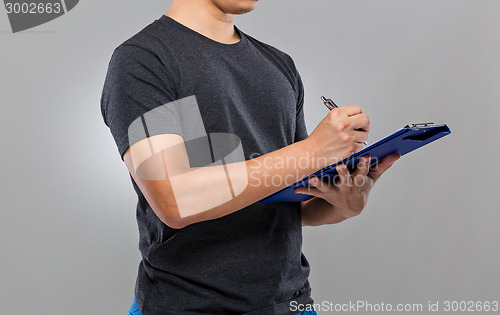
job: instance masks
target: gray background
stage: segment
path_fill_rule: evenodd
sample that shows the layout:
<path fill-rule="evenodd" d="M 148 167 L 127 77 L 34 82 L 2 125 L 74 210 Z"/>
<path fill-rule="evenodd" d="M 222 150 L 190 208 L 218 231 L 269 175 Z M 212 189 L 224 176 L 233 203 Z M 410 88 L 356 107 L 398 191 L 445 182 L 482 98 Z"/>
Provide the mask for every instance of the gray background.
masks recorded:
<path fill-rule="evenodd" d="M 342 303 L 361 300 L 373 303 L 423 303 L 448 300 L 500 300 L 500 215 L 498 211 L 498 127 L 500 87 L 500 2 L 491 0 L 438 0 L 318 1 L 262 0 L 253 13 L 237 18 L 237 25 L 246 32 L 287 52 L 294 58 L 306 88 L 305 109 L 308 131 L 312 131 L 327 112 L 318 97 L 323 94 L 334 99 L 339 105 L 360 104 L 372 119 L 371 143 L 410 122 L 431 121 L 447 123 L 453 131 L 451 135 L 402 158 L 377 184 L 362 215 L 337 225 L 304 228 L 304 251 L 312 266 L 311 279 L 314 300 Z M 136 198 L 125 166 L 121 161 L 111 135 L 102 120 L 99 107 L 100 95 L 109 59 L 114 48 L 167 11 L 170 1 L 114 1 L 82 1 L 66 15 L 29 31 L 12 35 L 5 10 L 0 12 L 1 70 L 0 95 L 2 110 L 0 121 L 2 180 L 1 184 L 0 243 L 1 249 L 0 294 L 2 314 L 125 314 L 131 302 L 139 257 L 135 207 Z"/>

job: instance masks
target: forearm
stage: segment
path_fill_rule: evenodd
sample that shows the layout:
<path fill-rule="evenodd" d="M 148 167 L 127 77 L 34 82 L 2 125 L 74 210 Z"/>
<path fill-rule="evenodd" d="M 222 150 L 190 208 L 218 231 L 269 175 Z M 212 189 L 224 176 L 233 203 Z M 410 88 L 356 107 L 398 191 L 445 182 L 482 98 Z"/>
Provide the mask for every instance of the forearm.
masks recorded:
<path fill-rule="evenodd" d="M 314 153 L 314 149 L 309 146 L 307 141 L 302 141 L 247 161 L 216 166 L 186 169 L 181 172 L 176 172 L 175 176 L 168 176 L 175 201 L 175 207 L 171 202 L 169 208 L 163 210 L 173 212 L 178 219 L 177 225 L 181 227 L 198 222 L 214 219 L 230 214 L 258 201 L 275 192 L 326 166 L 328 162 L 324 159 L 318 159 Z"/>
<path fill-rule="evenodd" d="M 336 211 L 336 207 L 323 199 L 318 197 L 315 197 L 306 201 L 302 202 L 301 206 L 302 218 L 302 226 L 316 226 L 328 224 L 333 224 L 338 223 L 343 221 L 348 218 L 341 215 L 339 211 Z"/>

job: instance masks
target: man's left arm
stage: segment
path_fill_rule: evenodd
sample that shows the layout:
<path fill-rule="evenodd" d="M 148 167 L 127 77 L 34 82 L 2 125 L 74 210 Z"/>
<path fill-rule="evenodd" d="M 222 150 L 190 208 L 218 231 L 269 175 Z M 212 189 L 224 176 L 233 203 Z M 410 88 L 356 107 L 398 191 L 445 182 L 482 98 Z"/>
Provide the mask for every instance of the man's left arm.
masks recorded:
<path fill-rule="evenodd" d="M 370 157 L 366 155 L 362 157 L 355 171 L 351 174 L 345 165 L 339 165 L 337 169 L 339 176 L 337 183 L 329 183 L 321 181 L 318 177 L 313 177 L 308 180 L 311 187 L 300 187 L 295 189 L 295 193 L 302 193 L 314 196 L 315 197 L 302 203 L 301 207 L 302 215 L 302 226 L 315 226 L 338 223 L 348 218 L 359 215 L 365 207 L 367 203 L 369 194 L 374 184 L 381 176 L 401 156 L 397 153 L 392 153 L 384 158 L 374 166 L 370 167 Z"/>

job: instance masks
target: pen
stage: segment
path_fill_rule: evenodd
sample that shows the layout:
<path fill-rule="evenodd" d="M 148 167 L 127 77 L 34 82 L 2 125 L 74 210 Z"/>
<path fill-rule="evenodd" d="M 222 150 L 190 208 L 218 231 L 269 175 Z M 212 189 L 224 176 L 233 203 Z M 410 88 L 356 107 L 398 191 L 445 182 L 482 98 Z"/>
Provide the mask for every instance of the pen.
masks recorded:
<path fill-rule="evenodd" d="M 328 99 L 323 96 L 321 96 L 321 99 L 326 107 L 330 110 L 335 109 L 333 108 L 338 108 L 338 106 L 330 99 Z"/>
<path fill-rule="evenodd" d="M 337 108 L 339 107 L 330 99 L 323 96 L 321 96 L 321 99 L 326 107 L 330 110 Z M 364 145 L 367 146 L 367 141 L 363 142 Z"/>

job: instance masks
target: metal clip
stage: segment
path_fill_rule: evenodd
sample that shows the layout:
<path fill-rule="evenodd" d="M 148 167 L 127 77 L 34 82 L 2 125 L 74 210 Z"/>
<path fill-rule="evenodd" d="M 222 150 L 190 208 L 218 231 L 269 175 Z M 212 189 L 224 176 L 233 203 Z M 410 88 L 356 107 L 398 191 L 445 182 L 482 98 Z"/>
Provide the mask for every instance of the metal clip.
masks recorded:
<path fill-rule="evenodd" d="M 434 123 L 432 122 L 428 122 L 426 123 L 421 123 L 409 124 L 404 127 L 405 128 L 422 127 L 428 126 L 430 125 L 434 125 Z"/>

